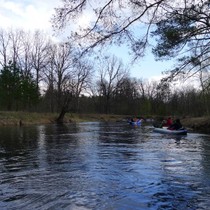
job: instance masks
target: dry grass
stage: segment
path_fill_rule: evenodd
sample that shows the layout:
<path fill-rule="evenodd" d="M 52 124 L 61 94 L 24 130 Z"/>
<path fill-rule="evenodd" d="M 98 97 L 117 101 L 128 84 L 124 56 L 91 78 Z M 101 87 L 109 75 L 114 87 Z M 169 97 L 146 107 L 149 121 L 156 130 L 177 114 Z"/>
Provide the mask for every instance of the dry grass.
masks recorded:
<path fill-rule="evenodd" d="M 58 117 L 58 113 L 45 113 L 25 112 L 12 112 L 0 111 L 0 125 L 20 125 L 20 122 L 25 125 L 32 124 L 45 124 L 54 123 L 56 118 Z M 75 122 L 94 121 L 115 121 L 122 120 L 124 116 L 119 115 L 115 115 L 95 114 L 75 114 L 67 113 L 64 120 L 66 122 Z"/>
<path fill-rule="evenodd" d="M 205 116 L 201 117 L 189 117 L 182 119 L 182 123 L 185 127 L 190 128 L 193 130 L 200 131 L 207 133 L 210 133 L 210 117 L 208 116 Z"/>
<path fill-rule="evenodd" d="M 0 125 L 19 125 L 21 121 L 24 124 L 44 124 L 53 122 L 56 116 L 55 114 L 47 113 L 40 113 L 22 112 L 7 112 L 3 111 L 5 112 L 0 112 Z"/>

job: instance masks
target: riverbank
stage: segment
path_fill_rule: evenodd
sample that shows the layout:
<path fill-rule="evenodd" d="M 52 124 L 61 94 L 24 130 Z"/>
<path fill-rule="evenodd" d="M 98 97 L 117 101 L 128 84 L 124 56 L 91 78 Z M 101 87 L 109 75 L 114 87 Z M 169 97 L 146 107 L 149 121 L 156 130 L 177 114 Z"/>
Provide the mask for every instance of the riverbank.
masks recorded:
<path fill-rule="evenodd" d="M 7 126 L 14 125 L 18 126 L 36 124 L 50 124 L 55 123 L 56 118 L 58 117 L 58 113 L 50 113 L 18 112 L 12 112 L 0 111 L 0 126 Z M 115 122 L 124 120 L 130 116 L 122 115 L 114 115 L 108 114 L 110 115 L 102 114 L 75 114 L 67 113 L 65 117 L 65 123 L 74 122 L 94 121 L 98 121 Z M 181 118 L 181 121 L 184 127 L 185 127 L 189 130 L 199 132 L 206 133 L 210 133 L 210 117 L 189 117 Z"/>
<path fill-rule="evenodd" d="M 183 119 L 182 120 L 182 124 L 187 128 L 192 130 L 193 131 L 197 131 L 202 133 L 206 133 L 210 134 L 210 116 L 206 116 L 204 117 L 187 117 Z"/>
<path fill-rule="evenodd" d="M 25 112 L 12 112 L 0 111 L 0 126 L 17 125 L 17 126 L 21 125 L 40 124 L 48 124 L 55 123 L 56 118 L 58 117 L 58 113 L 45 113 Z M 107 122 L 111 121 L 115 122 L 117 121 L 121 121 L 126 118 L 126 116 L 118 115 L 114 115 L 108 114 L 110 115 L 102 114 L 77 114 L 67 113 L 65 116 L 64 122 L 66 123 L 73 122 L 96 121 L 107 121 Z"/>

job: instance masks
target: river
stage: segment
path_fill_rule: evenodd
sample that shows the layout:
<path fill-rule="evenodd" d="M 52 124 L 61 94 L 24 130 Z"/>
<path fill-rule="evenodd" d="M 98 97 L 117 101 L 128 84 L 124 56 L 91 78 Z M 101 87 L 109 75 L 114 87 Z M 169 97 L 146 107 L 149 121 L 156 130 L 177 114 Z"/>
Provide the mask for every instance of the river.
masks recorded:
<path fill-rule="evenodd" d="M 152 126 L 144 125 L 137 127 L 133 127 L 124 123 L 112 123 L 91 122 L 77 124 L 10 127 L 0 127 L 0 209 L 39 209 L 48 210 L 57 209 L 80 210 L 153 210 L 167 209 L 174 210 L 206 210 L 210 208 L 210 135 L 191 133 L 185 136 L 172 136 L 154 133 Z"/>

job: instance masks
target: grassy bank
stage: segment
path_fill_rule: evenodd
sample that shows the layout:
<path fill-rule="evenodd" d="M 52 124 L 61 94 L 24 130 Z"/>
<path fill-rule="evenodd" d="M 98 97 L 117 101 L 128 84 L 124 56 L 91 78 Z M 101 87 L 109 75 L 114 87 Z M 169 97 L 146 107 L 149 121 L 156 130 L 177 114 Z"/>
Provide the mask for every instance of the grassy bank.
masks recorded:
<path fill-rule="evenodd" d="M 46 124 L 55 123 L 56 118 L 58 117 L 58 113 L 44 113 L 24 112 L 10 112 L 0 111 L 0 126 L 13 125 L 20 125 L 20 122 L 22 125 L 39 124 Z M 93 121 L 116 121 L 121 120 L 126 116 L 116 115 L 94 114 L 75 114 L 67 113 L 65 117 L 65 122 L 74 122 Z"/>
<path fill-rule="evenodd" d="M 55 114 L 47 113 L 38 113 L 20 112 L 2 112 L 1 110 L 0 115 L 0 125 L 19 125 L 21 121 L 23 125 L 24 124 L 41 124 L 52 123 L 54 120 L 56 116 Z"/>
<path fill-rule="evenodd" d="M 182 124 L 189 129 L 196 131 L 198 131 L 204 133 L 210 133 L 210 116 L 206 116 L 202 117 L 189 117 L 182 119 Z"/>

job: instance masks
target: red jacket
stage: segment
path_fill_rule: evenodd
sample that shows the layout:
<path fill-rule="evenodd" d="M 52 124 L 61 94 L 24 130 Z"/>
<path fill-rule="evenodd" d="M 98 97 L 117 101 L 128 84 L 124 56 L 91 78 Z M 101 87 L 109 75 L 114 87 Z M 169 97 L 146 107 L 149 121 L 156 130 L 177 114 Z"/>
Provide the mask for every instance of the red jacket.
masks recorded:
<path fill-rule="evenodd" d="M 171 126 L 173 123 L 171 118 L 168 118 L 166 123 L 165 126 Z"/>

